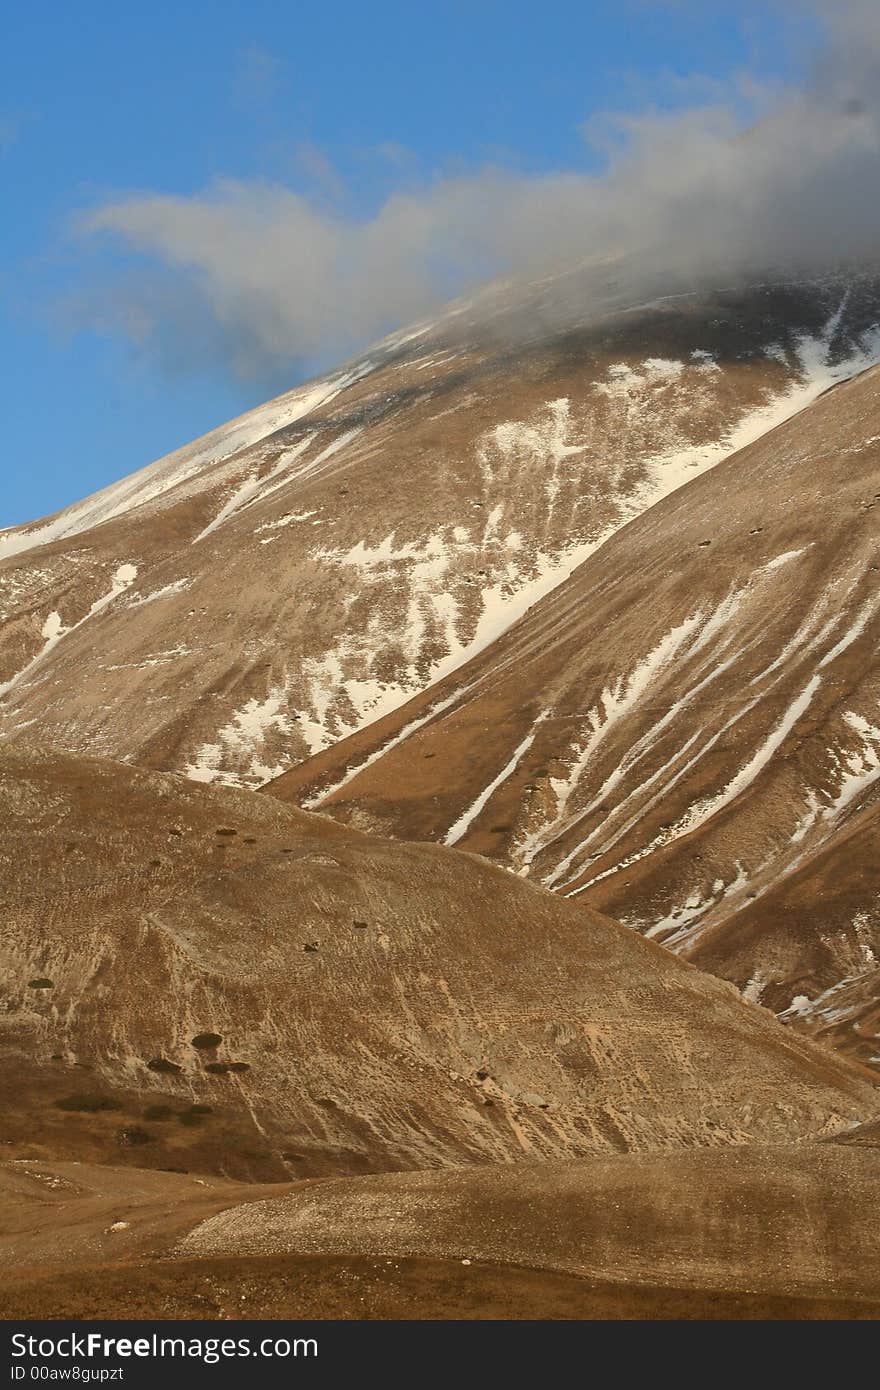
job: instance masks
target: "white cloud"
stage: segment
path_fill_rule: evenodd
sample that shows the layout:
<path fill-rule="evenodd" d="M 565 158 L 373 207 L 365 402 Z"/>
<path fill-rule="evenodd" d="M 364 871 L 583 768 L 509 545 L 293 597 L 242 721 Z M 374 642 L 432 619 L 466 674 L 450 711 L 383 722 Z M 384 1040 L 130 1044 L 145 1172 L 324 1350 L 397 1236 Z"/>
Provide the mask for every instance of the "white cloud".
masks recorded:
<path fill-rule="evenodd" d="M 278 183 L 221 180 L 191 197 L 146 193 L 120 197 L 89 212 L 81 223 L 88 233 L 110 235 L 156 268 L 150 280 L 115 283 L 102 304 L 92 301 L 88 312 L 157 344 L 183 330 L 187 350 L 204 364 L 204 353 L 240 374 L 256 374 L 346 351 L 426 312 L 449 297 L 494 274 L 536 275 L 566 262 L 604 254 L 630 255 L 660 274 L 738 273 L 772 265 L 817 267 L 876 255 L 880 183 L 880 41 L 875 0 L 819 5 L 827 23 L 827 42 L 807 83 L 772 97 L 745 77 L 723 98 L 716 85 L 688 80 L 691 91 L 712 95 L 711 103 L 590 123 L 586 134 L 603 145 L 604 171 L 522 175 L 495 168 L 394 191 L 371 217 L 347 213 L 344 198 L 311 197 Z M 337 179 L 317 151 L 307 151 L 326 189 Z"/>

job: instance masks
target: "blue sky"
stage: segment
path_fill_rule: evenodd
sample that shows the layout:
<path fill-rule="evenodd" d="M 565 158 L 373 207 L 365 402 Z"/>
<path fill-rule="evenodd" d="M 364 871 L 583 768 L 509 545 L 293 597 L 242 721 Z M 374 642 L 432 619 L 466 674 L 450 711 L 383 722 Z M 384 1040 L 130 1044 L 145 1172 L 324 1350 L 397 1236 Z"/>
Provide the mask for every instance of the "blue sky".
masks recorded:
<path fill-rule="evenodd" d="M 600 113 L 700 103 L 744 71 L 763 81 L 788 80 L 802 57 L 783 16 L 765 4 L 620 3 L 500 0 L 320 5 L 250 1 L 61 4 L 13 1 L 6 17 L 0 107 L 0 172 L 6 192 L 0 235 L 0 348 L 5 454 L 0 481 L 0 527 L 50 512 L 169 451 L 294 382 L 332 350 L 323 328 L 287 353 L 281 333 L 255 363 L 242 363 L 212 342 L 211 318 L 189 326 L 185 281 L 151 279 L 152 247 L 83 229 L 83 216 L 133 194 L 196 197 L 220 179 L 293 190 L 348 222 L 372 217 L 393 191 L 472 174 L 487 165 L 529 176 L 592 169 L 601 157 L 583 141 L 583 123 Z M 180 297 L 160 336 L 137 329 L 154 296 Z"/>

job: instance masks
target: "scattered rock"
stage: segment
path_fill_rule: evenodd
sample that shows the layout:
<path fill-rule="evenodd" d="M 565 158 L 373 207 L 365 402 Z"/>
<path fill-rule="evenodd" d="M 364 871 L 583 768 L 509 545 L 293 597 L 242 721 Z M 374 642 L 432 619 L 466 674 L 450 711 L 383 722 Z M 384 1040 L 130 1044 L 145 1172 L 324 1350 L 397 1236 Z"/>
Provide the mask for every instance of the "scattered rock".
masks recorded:
<path fill-rule="evenodd" d="M 36 990 L 42 990 L 54 988 L 54 982 L 50 979 L 46 977 L 38 977 L 28 982 L 28 988 Z"/>
<path fill-rule="evenodd" d="M 191 1045 L 195 1048 L 200 1050 L 216 1048 L 222 1041 L 222 1036 L 215 1033 L 206 1031 L 195 1035 L 191 1040 Z"/>
<path fill-rule="evenodd" d="M 114 1222 L 107 1228 L 105 1233 L 114 1233 L 124 1231 L 130 1229 L 130 1222 L 120 1220 L 115 1222 Z"/>
<path fill-rule="evenodd" d="M 165 1074 L 178 1074 L 182 1072 L 183 1068 L 179 1065 L 163 1057 L 150 1059 L 146 1064 L 148 1069 L 156 1073 Z"/>
<path fill-rule="evenodd" d="M 320 948 L 318 942 L 306 942 L 303 948 L 305 952 L 318 952 Z"/>

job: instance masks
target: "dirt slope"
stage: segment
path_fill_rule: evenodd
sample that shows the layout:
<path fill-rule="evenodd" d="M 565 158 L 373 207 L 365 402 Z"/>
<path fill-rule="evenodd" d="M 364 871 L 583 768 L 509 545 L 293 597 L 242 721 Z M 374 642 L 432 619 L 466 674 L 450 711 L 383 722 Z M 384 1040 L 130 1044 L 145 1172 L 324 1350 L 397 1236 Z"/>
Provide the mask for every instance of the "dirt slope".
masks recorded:
<path fill-rule="evenodd" d="M 876 1318 L 880 1309 L 879 1245 L 873 1196 L 880 1160 L 877 1149 L 857 1151 L 834 1145 L 700 1151 L 682 1155 L 618 1156 L 597 1160 L 341 1179 L 260 1189 L 215 1180 L 67 1163 L 0 1164 L 0 1290 L 7 1316 L 80 1317 L 319 1318 Z"/>
<path fill-rule="evenodd" d="M 245 1255 L 315 1252 L 437 1256 L 511 1263 L 645 1285 L 814 1295 L 834 1289 L 838 1294 L 880 1294 L 880 1232 L 871 1194 L 880 1172 L 877 1150 L 808 1145 L 798 1148 L 752 1148 L 689 1152 L 673 1156 L 621 1156 L 569 1164 L 516 1165 L 502 1171 L 473 1168 L 444 1173 L 391 1174 L 351 1180 L 333 1180 L 277 1198 L 229 1209 L 202 1222 L 179 1243 L 179 1253 L 204 1257 L 235 1250 Z"/>
<path fill-rule="evenodd" d="M 558 1158 L 613 1151 L 640 1152 L 803 1138 L 872 1118 L 877 1102 L 866 1072 L 782 1028 L 766 1011 L 746 1005 L 731 988 L 594 912 L 533 887 L 481 859 L 438 847 L 378 841 L 265 797 L 102 761 L 5 751 L 0 768 L 1 868 L 4 885 L 4 1138 L 18 1157 L 68 1156 L 261 1178 Z"/>

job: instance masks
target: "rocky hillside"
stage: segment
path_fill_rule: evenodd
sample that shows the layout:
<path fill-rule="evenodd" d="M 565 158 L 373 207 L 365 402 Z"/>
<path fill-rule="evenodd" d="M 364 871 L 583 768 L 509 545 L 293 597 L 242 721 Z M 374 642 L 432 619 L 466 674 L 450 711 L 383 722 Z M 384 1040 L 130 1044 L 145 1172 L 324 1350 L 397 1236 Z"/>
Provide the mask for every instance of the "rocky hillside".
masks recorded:
<path fill-rule="evenodd" d="M 96 760 L 6 752 L 0 765 L 1 867 L 4 886 L 3 1030 L 7 1061 L 1 1078 L 5 1139 L 24 1156 L 64 1156 L 199 1170 L 262 1180 L 325 1174 L 559 1159 L 598 1153 L 647 1152 L 794 1140 L 842 1131 L 877 1114 L 877 1095 L 868 1072 L 787 1030 L 734 989 L 589 909 L 534 887 L 478 857 L 435 846 L 403 844 L 367 837 L 264 796 Z"/>

